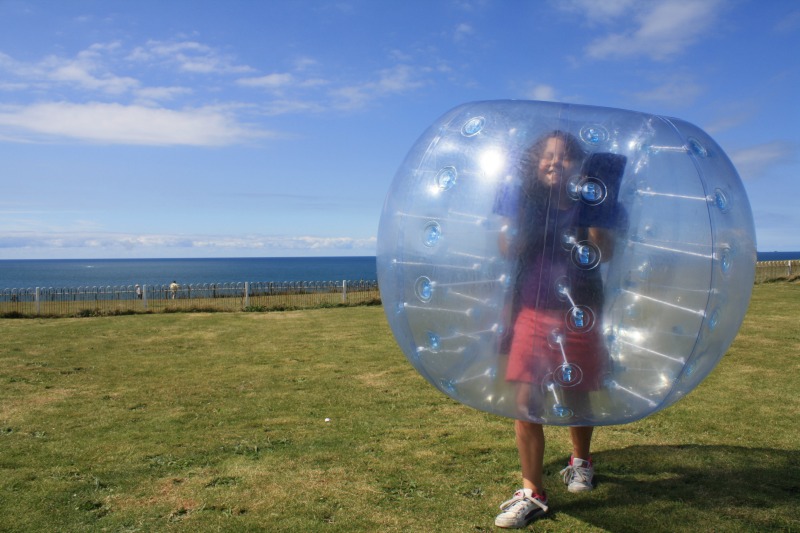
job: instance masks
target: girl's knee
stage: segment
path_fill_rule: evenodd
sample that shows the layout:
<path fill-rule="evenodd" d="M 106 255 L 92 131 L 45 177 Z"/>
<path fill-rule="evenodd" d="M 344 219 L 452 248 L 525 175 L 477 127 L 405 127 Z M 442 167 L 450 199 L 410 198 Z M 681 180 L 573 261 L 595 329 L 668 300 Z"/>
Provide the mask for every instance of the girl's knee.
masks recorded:
<path fill-rule="evenodd" d="M 515 420 L 515 430 L 518 437 L 526 438 L 539 437 L 543 436 L 543 426 L 540 424 L 519 420 Z"/>

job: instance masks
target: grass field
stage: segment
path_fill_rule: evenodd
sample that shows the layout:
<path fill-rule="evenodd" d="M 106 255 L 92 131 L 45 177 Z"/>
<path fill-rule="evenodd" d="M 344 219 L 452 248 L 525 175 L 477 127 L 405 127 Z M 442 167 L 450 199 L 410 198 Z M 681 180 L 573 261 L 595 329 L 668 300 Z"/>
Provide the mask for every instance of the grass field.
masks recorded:
<path fill-rule="evenodd" d="M 497 506 L 519 486 L 519 470 L 510 420 L 471 410 L 439 394 L 412 369 L 395 345 L 379 306 L 264 313 L 178 313 L 86 318 L 0 319 L 0 531 L 329 531 L 334 532 L 414 531 L 471 532 L 492 531 Z M 743 329 L 717 369 L 693 393 L 673 407 L 635 423 L 598 429 L 595 442 L 596 491 L 578 495 L 567 493 L 557 476 L 569 453 L 565 428 L 547 428 L 546 478 L 553 512 L 529 528 L 538 531 L 800 531 L 800 428 L 797 421 L 800 410 L 800 283 L 758 284 Z"/>

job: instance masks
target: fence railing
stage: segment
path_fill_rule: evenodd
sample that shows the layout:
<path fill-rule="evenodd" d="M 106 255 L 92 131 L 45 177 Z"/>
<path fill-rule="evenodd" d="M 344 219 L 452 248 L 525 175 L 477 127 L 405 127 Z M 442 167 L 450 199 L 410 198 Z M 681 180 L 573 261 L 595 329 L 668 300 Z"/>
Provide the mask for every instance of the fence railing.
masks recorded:
<path fill-rule="evenodd" d="M 176 288 L 169 285 L 134 285 L 97 287 L 0 289 L 0 315 L 18 314 L 22 315 L 71 316 L 102 314 L 119 314 L 135 312 L 162 312 L 196 310 L 205 311 L 270 310 L 297 309 L 339 305 L 360 305 L 379 302 L 380 298 L 377 281 L 353 281 L 291 282 L 247 282 L 180 285 Z"/>
<path fill-rule="evenodd" d="M 117 286 L 64 288 L 29 288 L 0 290 L 0 317 L 12 314 L 54 316 L 67 316 L 140 312 L 163 312 L 193 310 L 222 311 L 298 309 L 337 305 L 359 305 L 380 302 L 380 296 L 377 281 L 353 281 L 289 282 L 247 282 L 180 285 L 176 290 L 168 285 Z M 755 283 L 800 277 L 800 260 L 764 261 L 756 263 Z"/>
<path fill-rule="evenodd" d="M 769 281 L 773 281 L 783 279 L 791 279 L 800 276 L 800 260 L 785 260 L 781 261 L 768 261 L 756 262 L 755 283 L 761 283 Z"/>

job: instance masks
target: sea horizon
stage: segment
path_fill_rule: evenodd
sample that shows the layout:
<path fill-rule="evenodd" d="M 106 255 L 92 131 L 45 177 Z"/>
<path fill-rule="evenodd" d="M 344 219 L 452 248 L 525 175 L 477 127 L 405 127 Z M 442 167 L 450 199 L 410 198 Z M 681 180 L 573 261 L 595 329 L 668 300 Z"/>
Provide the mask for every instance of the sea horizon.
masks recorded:
<path fill-rule="evenodd" d="M 60 259 L 0 259 L 0 290 L 37 287 L 76 287 L 146 285 L 167 285 L 173 281 L 187 285 L 256 282 L 372 281 L 377 280 L 376 256 L 331 256 L 327 257 L 251 257 L 229 258 L 154 258 Z"/>
<path fill-rule="evenodd" d="M 0 290 L 46 287 L 60 288 L 141 285 L 167 285 L 173 281 L 189 285 L 255 282 L 303 282 L 377 280 L 376 256 L 338 256 L 306 257 L 293 257 L 170 258 L 10 259 L 0 259 Z M 757 252 L 757 261 L 775 261 L 800 260 L 800 251 Z"/>

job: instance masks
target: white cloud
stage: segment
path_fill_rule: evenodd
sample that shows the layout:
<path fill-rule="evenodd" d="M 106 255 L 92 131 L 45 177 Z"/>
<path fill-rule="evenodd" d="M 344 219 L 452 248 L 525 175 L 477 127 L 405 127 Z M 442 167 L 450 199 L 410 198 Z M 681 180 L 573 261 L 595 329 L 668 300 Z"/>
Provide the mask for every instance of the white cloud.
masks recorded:
<path fill-rule="evenodd" d="M 295 63 L 296 73 L 286 72 L 277 72 L 259 76 L 246 77 L 237 79 L 235 83 L 240 86 L 257 88 L 273 92 L 277 95 L 281 95 L 289 89 L 295 90 L 302 89 L 313 89 L 329 85 L 329 81 L 325 79 L 317 77 L 311 77 L 305 78 L 299 75 L 311 67 L 316 65 L 316 61 L 308 58 L 300 58 Z"/>
<path fill-rule="evenodd" d="M 16 60 L 12 57 L 4 53 L 0 52 L 0 71 L 4 71 L 11 77 L 17 78 L 26 82 L 33 78 L 39 79 L 43 77 L 41 69 L 34 66 L 25 64 Z"/>
<path fill-rule="evenodd" d="M 67 58 L 52 55 L 31 63 L 20 62 L 6 54 L 0 53 L 0 73 L 6 74 L 7 81 L 0 82 L 0 90 L 17 93 L 19 104 L 0 105 L 0 141 L 33 142 L 61 140 L 65 139 L 114 144 L 216 146 L 236 143 L 270 134 L 244 125 L 238 121 L 234 111 L 238 105 L 191 106 L 167 108 L 158 103 L 176 100 L 196 92 L 188 86 L 148 86 L 134 77 L 117 74 L 112 70 L 130 68 L 133 62 L 148 62 L 147 67 L 166 65 L 181 72 L 225 73 L 242 74 L 253 69 L 238 65 L 230 58 L 203 44 L 191 41 L 169 42 L 150 41 L 130 54 L 117 42 L 94 44 Z M 38 102 L 26 104 L 20 102 L 28 98 L 26 93 L 36 93 Z M 58 94 L 48 101 L 47 94 Z M 77 90 L 69 93 L 64 87 Z"/>
<path fill-rule="evenodd" d="M 94 75 L 92 65 L 88 65 L 81 62 L 68 62 L 53 69 L 48 75 L 48 79 L 58 82 L 74 84 L 82 88 L 100 91 L 112 94 L 120 94 L 125 93 L 138 86 L 140 82 L 133 78 L 108 75 L 99 77 Z"/>
<path fill-rule="evenodd" d="M 29 88 L 29 84 L 25 83 L 17 82 L 18 83 L 10 82 L 6 82 L 0 81 L 0 90 L 12 92 L 25 90 Z"/>
<path fill-rule="evenodd" d="M 563 10 L 581 15 L 591 24 L 597 23 L 602 24 L 608 23 L 619 17 L 626 15 L 631 16 L 637 0 L 605 0 L 601 1 L 593 0 L 558 0 L 556 3 L 557 7 Z"/>
<path fill-rule="evenodd" d="M 750 120 L 758 113 L 758 106 L 754 101 L 741 100 L 727 103 L 717 111 L 718 118 L 708 123 L 704 124 L 703 128 L 708 133 L 713 135 L 736 128 Z"/>
<path fill-rule="evenodd" d="M 360 109 L 376 99 L 413 90 L 425 84 L 420 75 L 424 70 L 401 63 L 377 72 L 372 79 L 347 85 L 337 84 L 319 75 L 317 60 L 301 56 L 296 58 L 291 71 L 258 74 L 254 69 L 238 63 L 235 58 L 197 41 L 176 39 L 168 41 L 151 40 L 131 51 L 117 42 L 92 44 L 68 58 L 52 55 L 33 62 L 22 62 L 0 51 L 0 92 L 9 94 L 6 105 L 0 104 L 0 142 L 58 142 L 62 140 L 114 144 L 220 146 L 276 134 L 245 125 L 236 114 L 245 106 L 238 104 L 204 106 L 201 102 L 212 92 L 216 103 L 225 89 L 225 83 L 269 91 L 273 95 L 250 106 L 250 111 L 270 116 L 292 113 L 315 113 L 328 109 L 351 110 Z M 149 85 L 150 71 L 169 68 L 172 85 Z M 214 86 L 196 83 L 195 74 L 233 75 L 233 80 L 215 80 Z M 164 82 L 160 71 L 157 80 Z"/>
<path fill-rule="evenodd" d="M 144 87 L 134 90 L 137 101 L 142 102 L 150 102 L 172 100 L 180 96 L 191 94 L 193 90 L 187 87 Z"/>
<path fill-rule="evenodd" d="M 563 9 L 583 16 L 590 25 L 613 25 L 614 29 L 623 26 L 623 31 L 614 31 L 592 40 L 586 50 L 589 57 L 597 59 L 610 59 L 643 56 L 656 60 L 667 60 L 681 53 L 710 31 L 723 4 L 720 0 L 664 0 L 644 2 L 621 0 L 602 2 L 587 0 L 579 0 L 558 5 Z"/>
<path fill-rule="evenodd" d="M 796 151 L 789 143 L 782 141 L 774 141 L 737 150 L 730 153 L 730 157 L 742 179 L 754 179 L 763 176 L 770 171 L 776 166 L 789 162 L 796 157 Z"/>
<path fill-rule="evenodd" d="M 398 65 L 394 67 L 380 71 L 379 75 L 379 79 L 375 86 L 381 94 L 399 93 L 418 88 L 424 84 L 415 78 L 416 74 L 413 68 L 407 65 Z"/>
<path fill-rule="evenodd" d="M 469 24 L 465 23 L 461 23 L 457 25 L 454 31 L 453 36 L 454 41 L 460 42 L 468 38 L 474 34 L 474 28 Z"/>
<path fill-rule="evenodd" d="M 236 81 L 238 85 L 268 89 L 279 89 L 291 85 L 295 80 L 291 73 L 274 73 L 258 77 L 242 78 Z"/>
<path fill-rule="evenodd" d="M 455 0 L 451 3 L 457 8 L 469 12 L 478 12 L 482 10 L 490 5 L 490 0 Z"/>
<path fill-rule="evenodd" d="M 302 88 L 312 88 L 325 86 L 331 83 L 329 81 L 323 78 L 308 78 L 297 83 L 297 87 Z"/>
<path fill-rule="evenodd" d="M 203 74 L 239 74 L 253 72 L 252 67 L 237 64 L 232 56 L 223 54 L 211 47 L 194 41 L 162 41 L 150 40 L 144 46 L 135 48 L 128 56 L 129 60 L 139 62 L 161 61 L 177 67 L 180 71 Z"/>
<path fill-rule="evenodd" d="M 297 58 L 294 62 L 294 66 L 295 70 L 299 71 L 303 71 L 317 65 L 319 63 L 315 59 L 305 56 Z"/>
<path fill-rule="evenodd" d="M 654 102 L 676 106 L 686 106 L 691 105 L 704 90 L 703 86 L 697 83 L 689 77 L 681 75 L 667 76 L 667 80 L 659 85 L 648 90 L 634 93 L 634 95 L 638 100 L 648 102 Z"/>
<path fill-rule="evenodd" d="M 293 99 L 276 99 L 264 104 L 261 108 L 266 115 L 273 116 L 295 113 L 321 112 L 325 109 L 324 105 L 314 101 L 309 101 Z"/>
<path fill-rule="evenodd" d="M 94 256 L 94 252 L 104 252 L 137 251 L 146 253 L 150 250 L 171 249 L 179 254 L 178 248 L 188 252 L 192 250 L 207 254 L 209 248 L 228 250 L 240 250 L 326 251 L 333 252 L 338 251 L 357 250 L 367 254 L 373 253 L 376 243 L 376 237 L 358 238 L 346 237 L 295 236 L 275 235 L 181 235 L 159 234 L 135 234 L 96 232 L 36 232 L 18 231 L 0 233 L 0 248 L 8 252 L 15 250 L 25 250 L 30 255 L 42 255 L 34 251 L 46 251 L 56 256 L 63 255 L 65 250 L 76 249 L 80 251 L 87 251 Z"/>
<path fill-rule="evenodd" d="M 8 55 L 0 51 L 0 68 L 9 69 L 13 68 L 13 67 L 16 62 Z"/>
<path fill-rule="evenodd" d="M 776 24 L 774 29 L 777 33 L 782 34 L 790 33 L 800 29 L 800 9 L 796 9 L 782 17 Z"/>
<path fill-rule="evenodd" d="M 529 96 L 531 99 L 543 101 L 557 101 L 556 93 L 555 88 L 549 85 L 543 84 L 538 84 L 531 89 Z"/>
<path fill-rule="evenodd" d="M 31 87 L 45 88 L 54 84 L 72 86 L 82 90 L 96 91 L 111 95 L 125 94 L 140 86 L 140 81 L 132 77 L 117 75 L 109 71 L 106 65 L 108 55 L 115 53 L 119 47 L 118 43 L 94 44 L 78 53 L 74 58 L 65 58 L 54 56 L 49 56 L 36 63 L 29 64 L 17 61 L 8 55 L 0 53 L 0 69 L 4 70 L 17 79 L 15 83 L 23 88 Z"/>
<path fill-rule="evenodd" d="M 174 110 L 133 105 L 97 103 L 80 104 L 54 102 L 20 106 L 0 107 L 0 135 L 29 141 L 31 137 L 64 138 L 85 141 L 114 144 L 215 146 L 232 144 L 251 138 L 265 136 L 267 132 L 250 129 L 238 123 L 229 111 L 223 108 L 209 107 L 181 110 Z"/>
<path fill-rule="evenodd" d="M 416 70 L 408 65 L 401 64 L 388 69 L 379 71 L 377 80 L 339 88 L 331 92 L 336 101 L 335 105 L 341 109 L 352 109 L 361 108 L 377 98 L 390 95 L 403 93 L 423 86 L 424 82 L 418 78 Z"/>
<path fill-rule="evenodd" d="M 45 70 L 45 75 L 47 79 L 58 82 L 75 84 L 82 88 L 100 91 L 111 94 L 123 94 L 139 86 L 139 81 L 131 77 L 114 75 L 106 70 L 104 63 L 104 56 L 115 52 L 120 47 L 119 43 L 97 43 L 78 53 L 75 59 L 66 59 L 50 57 L 39 66 Z"/>

